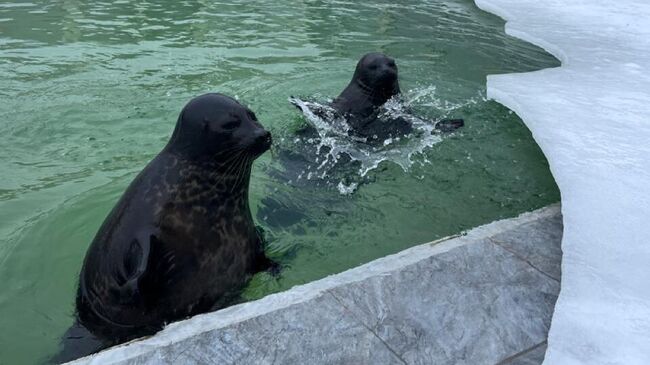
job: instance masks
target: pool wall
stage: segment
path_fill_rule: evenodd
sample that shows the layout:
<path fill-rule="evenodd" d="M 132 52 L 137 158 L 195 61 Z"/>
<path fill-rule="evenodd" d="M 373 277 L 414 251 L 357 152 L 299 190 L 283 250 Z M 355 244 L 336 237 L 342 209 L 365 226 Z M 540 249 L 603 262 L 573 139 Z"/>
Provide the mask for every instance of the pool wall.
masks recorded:
<path fill-rule="evenodd" d="M 258 300 L 202 315 L 170 325 L 155 336 L 116 347 L 73 363 L 78 364 L 352 364 L 513 364 L 523 361 L 541 363 L 552 313 L 559 289 L 561 251 L 562 221 L 559 204 L 511 219 L 500 221 L 476 228 L 463 235 L 417 246 L 341 273 Z"/>
<path fill-rule="evenodd" d="M 480 8 L 506 19 L 506 33 L 543 47 L 561 60 L 562 67 L 529 73 L 488 76 L 488 95 L 517 113 L 528 127 L 547 158 L 561 193 L 564 225 L 561 291 L 553 317 L 544 364 L 650 364 L 650 193 L 650 27 L 650 2 L 643 0 L 474 0 Z"/>

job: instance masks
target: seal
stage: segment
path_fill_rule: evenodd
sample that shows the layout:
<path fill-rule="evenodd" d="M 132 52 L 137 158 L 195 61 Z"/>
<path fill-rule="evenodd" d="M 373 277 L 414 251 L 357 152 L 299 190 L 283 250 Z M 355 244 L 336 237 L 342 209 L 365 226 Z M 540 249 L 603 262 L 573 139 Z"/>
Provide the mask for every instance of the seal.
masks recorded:
<path fill-rule="evenodd" d="M 212 93 L 194 98 L 182 109 L 170 141 L 133 181 L 101 226 L 87 252 L 80 275 L 76 304 L 78 321 L 100 340 L 117 343 L 157 332 L 167 323 L 224 306 L 235 298 L 252 274 L 272 266 L 272 262 L 264 255 L 261 237 L 254 224 L 249 207 L 248 190 L 252 162 L 271 147 L 271 134 L 263 128 L 253 112 L 228 96 Z"/>
<path fill-rule="evenodd" d="M 380 115 L 380 107 L 393 98 L 399 98 L 401 94 L 399 83 L 398 70 L 395 60 L 381 53 L 373 52 L 364 55 L 358 62 L 351 80 L 347 86 L 332 102 L 330 106 L 339 114 L 344 117 L 351 130 L 347 131 L 354 136 L 362 138 L 371 144 L 375 141 L 382 142 L 390 138 L 400 137 L 410 134 L 414 128 L 408 118 L 385 116 Z M 465 122 L 461 119 L 446 119 L 435 122 L 435 129 L 439 132 L 450 132 L 462 127 Z M 312 111 L 322 116 L 327 114 L 321 111 L 319 106 L 311 103 Z M 304 112 L 304 106 L 292 99 L 292 103 Z"/>
<path fill-rule="evenodd" d="M 412 130 L 410 123 L 400 118 L 382 126 L 382 130 L 377 130 L 378 119 L 376 115 L 377 109 L 393 97 L 398 96 L 401 92 L 398 79 L 398 70 L 395 60 L 381 53 L 368 53 L 361 57 L 356 66 L 352 79 L 345 89 L 332 101 L 332 107 L 340 113 L 346 116 L 347 122 L 355 133 L 365 137 L 371 136 L 378 132 L 383 135 L 396 134 L 409 134 Z"/>
<path fill-rule="evenodd" d="M 410 134 L 413 128 L 410 122 L 404 118 L 390 118 L 387 123 L 376 115 L 379 107 L 392 98 L 399 97 L 401 93 L 398 77 L 398 70 L 395 60 L 382 53 L 373 52 L 366 54 L 358 61 L 352 79 L 348 85 L 332 103 L 332 107 L 345 116 L 353 132 L 363 137 L 382 140 L 394 137 Z M 436 129 L 442 132 L 450 132 L 464 125 L 464 121 L 460 119 L 447 119 L 439 121 L 435 124 Z"/>

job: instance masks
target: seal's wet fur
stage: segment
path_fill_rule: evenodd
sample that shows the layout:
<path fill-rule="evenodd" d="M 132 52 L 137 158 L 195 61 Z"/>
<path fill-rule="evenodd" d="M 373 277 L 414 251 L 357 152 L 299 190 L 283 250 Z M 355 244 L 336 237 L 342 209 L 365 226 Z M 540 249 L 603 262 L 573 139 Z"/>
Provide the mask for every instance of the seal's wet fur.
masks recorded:
<path fill-rule="evenodd" d="M 100 228 L 87 253 L 80 276 L 76 305 L 79 322 L 102 340 L 114 343 L 157 332 L 167 323 L 223 306 L 235 297 L 253 273 L 267 268 L 270 262 L 264 255 L 262 243 L 249 211 L 248 190 L 252 161 L 271 147 L 271 136 L 259 123 L 252 112 L 232 98 L 218 94 L 207 94 L 195 98 L 187 104 L 179 116 L 175 130 L 168 144 L 133 181 Z"/>

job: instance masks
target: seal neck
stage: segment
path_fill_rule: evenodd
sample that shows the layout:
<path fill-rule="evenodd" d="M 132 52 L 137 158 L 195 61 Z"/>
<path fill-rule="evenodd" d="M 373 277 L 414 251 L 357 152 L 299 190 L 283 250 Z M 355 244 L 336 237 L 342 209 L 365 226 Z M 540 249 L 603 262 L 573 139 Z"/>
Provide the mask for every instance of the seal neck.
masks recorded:
<path fill-rule="evenodd" d="M 189 158 L 184 154 L 178 154 L 173 149 L 165 150 L 158 163 L 166 167 L 169 183 L 188 187 L 183 191 L 192 191 L 209 200 L 223 200 L 223 197 L 234 197 L 238 200 L 243 199 L 247 205 L 248 190 L 253 161 L 253 157 L 249 155 L 243 155 L 233 156 L 229 159 L 199 159 Z"/>
<path fill-rule="evenodd" d="M 359 89 L 361 93 L 368 97 L 374 105 L 378 106 L 383 104 L 395 95 L 399 94 L 400 90 L 397 82 L 393 85 L 386 87 L 380 87 L 374 88 L 366 84 L 360 79 L 355 79 L 355 86 Z"/>

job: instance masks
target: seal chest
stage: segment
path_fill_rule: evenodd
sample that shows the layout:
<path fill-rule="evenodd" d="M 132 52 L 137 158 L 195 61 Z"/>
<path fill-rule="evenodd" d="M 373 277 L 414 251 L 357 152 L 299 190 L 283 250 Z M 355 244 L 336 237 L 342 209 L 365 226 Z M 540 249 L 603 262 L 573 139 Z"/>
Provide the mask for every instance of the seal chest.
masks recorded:
<path fill-rule="evenodd" d="M 77 311 L 79 322 L 94 334 L 110 343 L 120 342 L 155 332 L 170 322 L 226 305 L 236 296 L 251 275 L 266 268 L 270 261 L 265 257 L 261 241 L 251 216 L 248 203 L 248 189 L 252 162 L 271 146 L 271 136 L 258 122 L 255 114 L 232 98 L 219 94 L 206 94 L 191 100 L 182 110 L 169 143 L 144 169 L 133 181 L 103 223 L 89 248 L 81 271 L 77 299 Z"/>

